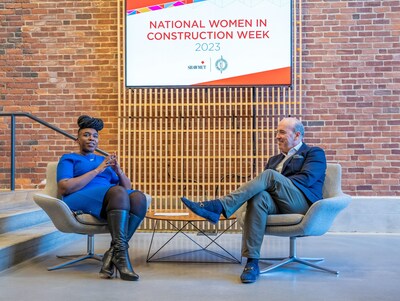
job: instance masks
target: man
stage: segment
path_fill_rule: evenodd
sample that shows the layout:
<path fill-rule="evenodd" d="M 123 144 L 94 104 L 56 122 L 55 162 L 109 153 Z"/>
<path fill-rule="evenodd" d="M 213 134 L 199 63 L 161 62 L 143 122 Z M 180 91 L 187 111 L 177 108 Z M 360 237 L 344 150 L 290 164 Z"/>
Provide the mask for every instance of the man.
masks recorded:
<path fill-rule="evenodd" d="M 241 275 L 241 282 L 246 283 L 255 282 L 259 274 L 258 261 L 269 214 L 306 213 L 312 203 L 322 199 L 322 189 L 325 178 L 326 160 L 324 151 L 318 147 L 310 147 L 303 143 L 304 128 L 301 122 L 295 118 L 284 118 L 279 122 L 276 134 L 276 138 L 281 154 L 271 157 L 268 161 L 265 170 L 252 180 L 244 184 L 234 191 L 227 195 L 215 200 L 196 203 L 182 197 L 182 201 L 191 211 L 213 223 L 218 223 L 221 213 L 226 217 L 230 216 L 247 201 L 247 208 L 243 230 L 242 256 L 247 258 L 247 263 Z"/>

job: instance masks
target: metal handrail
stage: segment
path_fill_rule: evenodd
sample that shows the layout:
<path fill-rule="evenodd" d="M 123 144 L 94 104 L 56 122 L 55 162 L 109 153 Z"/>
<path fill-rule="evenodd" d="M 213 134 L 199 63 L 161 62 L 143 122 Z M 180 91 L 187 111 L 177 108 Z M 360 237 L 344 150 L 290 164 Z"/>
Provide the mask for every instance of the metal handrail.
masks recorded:
<path fill-rule="evenodd" d="M 61 129 L 35 116 L 29 113 L 23 112 L 0 112 L 0 117 L 11 117 L 11 159 L 10 157 L 11 163 L 11 173 L 10 186 L 12 191 L 16 190 L 15 189 L 15 124 L 17 116 L 27 117 L 65 136 L 72 140 L 76 140 L 77 138 L 76 136 L 72 135 Z M 101 149 L 96 148 L 96 151 L 106 156 L 109 154 Z"/>

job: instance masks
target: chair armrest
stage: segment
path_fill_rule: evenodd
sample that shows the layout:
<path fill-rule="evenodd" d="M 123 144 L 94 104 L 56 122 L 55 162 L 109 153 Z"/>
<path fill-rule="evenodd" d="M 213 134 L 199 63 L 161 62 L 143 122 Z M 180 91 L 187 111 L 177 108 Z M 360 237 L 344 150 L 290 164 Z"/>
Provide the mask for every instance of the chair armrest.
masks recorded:
<path fill-rule="evenodd" d="M 315 236 L 322 235 L 328 231 L 332 224 L 334 220 L 341 211 L 347 207 L 351 200 L 351 198 L 348 194 L 341 193 L 341 194 L 328 198 L 320 200 L 313 204 L 304 216 L 301 226 L 303 229 L 304 235 L 311 235 Z"/>
<path fill-rule="evenodd" d="M 147 204 L 147 208 L 148 210 L 150 206 L 152 201 L 152 198 L 149 194 L 145 193 L 144 194 L 146 198 Z"/>
<path fill-rule="evenodd" d="M 59 231 L 66 233 L 92 234 L 107 233 L 109 232 L 107 226 L 103 224 L 95 225 L 89 225 L 81 223 L 76 219 L 75 215 L 67 205 L 61 200 L 45 194 L 41 193 L 33 194 L 33 199 L 37 205 L 41 207 L 46 213 L 48 215 L 55 226 Z"/>
<path fill-rule="evenodd" d="M 328 231 L 337 215 L 345 208 L 347 207 L 351 200 L 351 196 L 341 193 L 336 196 L 320 200 L 313 204 L 307 212 L 303 218 L 300 224 L 294 227 L 300 228 L 303 235 L 322 235 Z M 240 227 L 243 227 L 246 211 L 246 203 L 236 211 L 236 216 Z"/>

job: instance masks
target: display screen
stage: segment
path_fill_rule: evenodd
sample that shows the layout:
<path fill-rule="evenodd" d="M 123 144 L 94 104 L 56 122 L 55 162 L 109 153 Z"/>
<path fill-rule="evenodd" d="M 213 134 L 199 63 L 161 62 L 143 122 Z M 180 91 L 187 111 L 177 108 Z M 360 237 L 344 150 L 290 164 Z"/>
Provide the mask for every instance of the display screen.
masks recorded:
<path fill-rule="evenodd" d="M 130 87 L 230 86 L 287 85 L 292 85 L 292 6 L 290 0 L 191 0 L 167 2 L 160 0 L 126 0 L 125 45 L 125 86 Z"/>

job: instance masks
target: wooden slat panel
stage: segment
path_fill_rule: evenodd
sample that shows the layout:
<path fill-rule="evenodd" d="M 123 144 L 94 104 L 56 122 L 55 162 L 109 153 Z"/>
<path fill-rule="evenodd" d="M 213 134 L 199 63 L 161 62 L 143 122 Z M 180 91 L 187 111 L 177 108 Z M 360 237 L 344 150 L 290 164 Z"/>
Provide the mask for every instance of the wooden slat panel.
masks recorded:
<path fill-rule="evenodd" d="M 131 179 L 135 188 L 153 195 L 152 209 L 165 209 L 182 208 L 179 198 L 183 195 L 195 200 L 212 199 L 230 192 L 262 171 L 268 158 L 277 152 L 274 134 L 277 123 L 282 117 L 290 115 L 301 118 L 301 20 L 301 1 L 293 1 L 294 22 L 293 39 L 294 61 L 293 59 L 294 82 L 292 87 L 237 87 L 215 88 L 145 89 L 125 89 L 124 84 L 124 34 L 123 27 L 125 15 L 123 7 L 123 0 L 119 0 L 118 13 L 121 26 L 119 36 L 119 69 L 120 94 L 118 99 L 119 111 L 119 156 L 124 169 Z M 141 228 L 150 230 L 152 223 L 146 219 Z M 204 222 L 204 229 L 212 231 L 216 227 Z M 172 230 L 164 223 L 163 229 Z"/>

